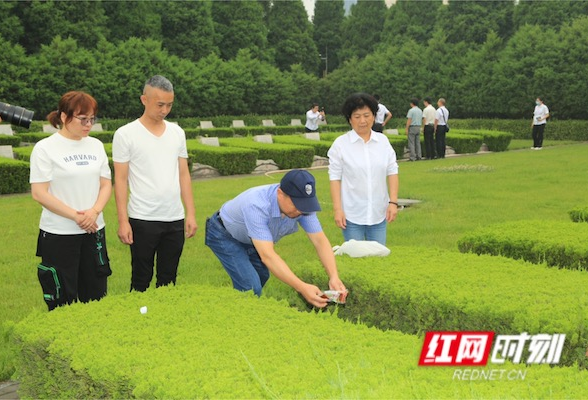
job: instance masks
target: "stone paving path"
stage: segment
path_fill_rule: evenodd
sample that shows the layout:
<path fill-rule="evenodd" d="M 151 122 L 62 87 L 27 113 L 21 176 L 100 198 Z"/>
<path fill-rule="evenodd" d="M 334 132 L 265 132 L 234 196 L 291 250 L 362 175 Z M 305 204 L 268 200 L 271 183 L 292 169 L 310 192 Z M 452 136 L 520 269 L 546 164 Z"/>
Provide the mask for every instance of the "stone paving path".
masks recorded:
<path fill-rule="evenodd" d="M 10 400 L 19 399 L 17 392 L 19 386 L 18 382 L 10 381 L 8 382 L 1 382 L 0 385 L 0 399 L 3 400 Z"/>

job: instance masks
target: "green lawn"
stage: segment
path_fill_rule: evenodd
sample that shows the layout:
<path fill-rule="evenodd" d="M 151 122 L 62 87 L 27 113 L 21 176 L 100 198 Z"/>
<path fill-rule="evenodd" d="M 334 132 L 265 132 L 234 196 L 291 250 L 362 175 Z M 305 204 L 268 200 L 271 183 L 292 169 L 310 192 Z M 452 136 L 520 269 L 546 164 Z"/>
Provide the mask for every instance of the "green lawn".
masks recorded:
<path fill-rule="evenodd" d="M 588 144 L 549 146 L 540 151 L 521 150 L 410 163 L 400 162 L 400 198 L 421 199 L 422 203 L 401 211 L 397 220 L 388 227 L 388 246 L 417 246 L 430 246 L 458 251 L 456 241 L 464 233 L 483 225 L 506 221 L 530 219 L 569 220 L 568 210 L 578 206 L 585 206 L 588 201 Z M 13 371 L 14 351 L 9 342 L 11 326 L 35 309 L 45 309 L 36 275 L 37 260 L 35 253 L 40 207 L 27 194 L 6 196 L 0 198 L 0 321 L 0 380 L 9 379 Z M 279 182 L 281 175 L 268 176 L 240 176 L 197 181 L 193 183 L 199 230 L 196 237 L 187 241 L 178 277 L 178 285 L 193 283 L 230 286 L 230 281 L 217 260 L 205 245 L 203 240 L 205 219 L 225 201 L 251 186 Z M 108 247 L 113 273 L 109 281 L 109 296 L 129 291 L 130 259 L 128 248 L 120 243 L 116 236 L 117 225 L 113 197 L 106 209 Z M 317 179 L 317 188 L 323 211 L 319 216 L 325 230 L 333 245 L 343 242 L 342 233 L 334 226 L 326 169 L 312 171 Z M 283 239 L 277 246 L 278 251 L 288 263 L 295 265 L 315 255 L 304 234 L 300 233 Z"/>

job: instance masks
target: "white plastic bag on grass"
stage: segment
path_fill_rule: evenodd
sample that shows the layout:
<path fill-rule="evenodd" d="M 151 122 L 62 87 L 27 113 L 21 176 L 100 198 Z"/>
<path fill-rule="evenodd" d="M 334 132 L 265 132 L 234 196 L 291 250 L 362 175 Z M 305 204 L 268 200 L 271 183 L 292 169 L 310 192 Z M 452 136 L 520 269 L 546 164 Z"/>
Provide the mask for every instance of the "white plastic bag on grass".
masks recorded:
<path fill-rule="evenodd" d="M 334 246 L 333 249 L 335 255 L 348 255 L 354 258 L 373 256 L 377 256 L 384 257 L 390 255 L 390 249 L 376 241 L 359 241 L 352 239 L 345 242 L 340 246 Z"/>

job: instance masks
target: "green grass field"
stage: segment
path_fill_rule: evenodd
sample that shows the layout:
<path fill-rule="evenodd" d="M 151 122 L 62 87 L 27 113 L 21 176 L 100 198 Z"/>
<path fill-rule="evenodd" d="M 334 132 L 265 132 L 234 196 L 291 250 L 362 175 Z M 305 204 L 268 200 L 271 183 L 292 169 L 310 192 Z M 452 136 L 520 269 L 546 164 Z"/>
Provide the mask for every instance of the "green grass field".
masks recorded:
<path fill-rule="evenodd" d="M 394 246 L 419 246 L 436 247 L 457 251 L 456 242 L 462 234 L 478 227 L 497 222 L 530 219 L 569 220 L 568 211 L 576 206 L 585 206 L 588 201 L 588 143 L 547 146 L 541 151 L 528 150 L 529 141 L 525 141 L 525 148 L 515 142 L 513 147 L 523 150 L 451 158 L 413 163 L 400 162 L 400 197 L 421 200 L 420 204 L 401 211 L 396 221 L 388 226 L 388 243 L 394 253 Z M 35 252 L 40 206 L 33 201 L 29 194 L 5 196 L 0 199 L 0 380 L 8 380 L 14 371 L 15 350 L 10 342 L 11 327 L 34 309 L 46 310 L 36 275 L 37 258 Z M 252 186 L 279 182 L 281 174 L 266 176 L 242 176 L 193 181 L 199 231 L 195 237 L 187 241 L 179 270 L 178 285 L 193 283 L 230 286 L 230 280 L 212 253 L 204 244 L 204 221 L 225 201 Z M 113 274 L 109 280 L 109 295 L 125 293 L 129 290 L 130 274 L 130 257 L 128 248 L 120 243 L 116 235 L 117 222 L 113 197 L 105 210 L 107 225 L 107 241 Z M 323 210 L 319 216 L 326 233 L 333 245 L 342 243 L 344 237 L 334 224 L 326 169 L 313 170 L 317 183 L 317 189 Z M 284 238 L 277 246 L 277 250 L 287 262 L 293 265 L 314 256 L 314 251 L 303 233 Z"/>

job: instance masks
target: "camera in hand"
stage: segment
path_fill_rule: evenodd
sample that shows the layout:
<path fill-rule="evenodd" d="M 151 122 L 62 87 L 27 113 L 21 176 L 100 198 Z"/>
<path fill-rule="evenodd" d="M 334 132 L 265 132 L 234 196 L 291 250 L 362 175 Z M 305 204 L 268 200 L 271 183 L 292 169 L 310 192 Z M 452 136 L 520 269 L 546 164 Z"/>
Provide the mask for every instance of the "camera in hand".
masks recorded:
<path fill-rule="evenodd" d="M 30 128 L 29 127 L 32 121 L 34 115 L 34 111 L 28 110 L 22 107 L 16 106 L 11 105 L 6 103 L 0 102 L 0 116 L 3 122 L 8 122 L 8 123 L 26 128 Z"/>

